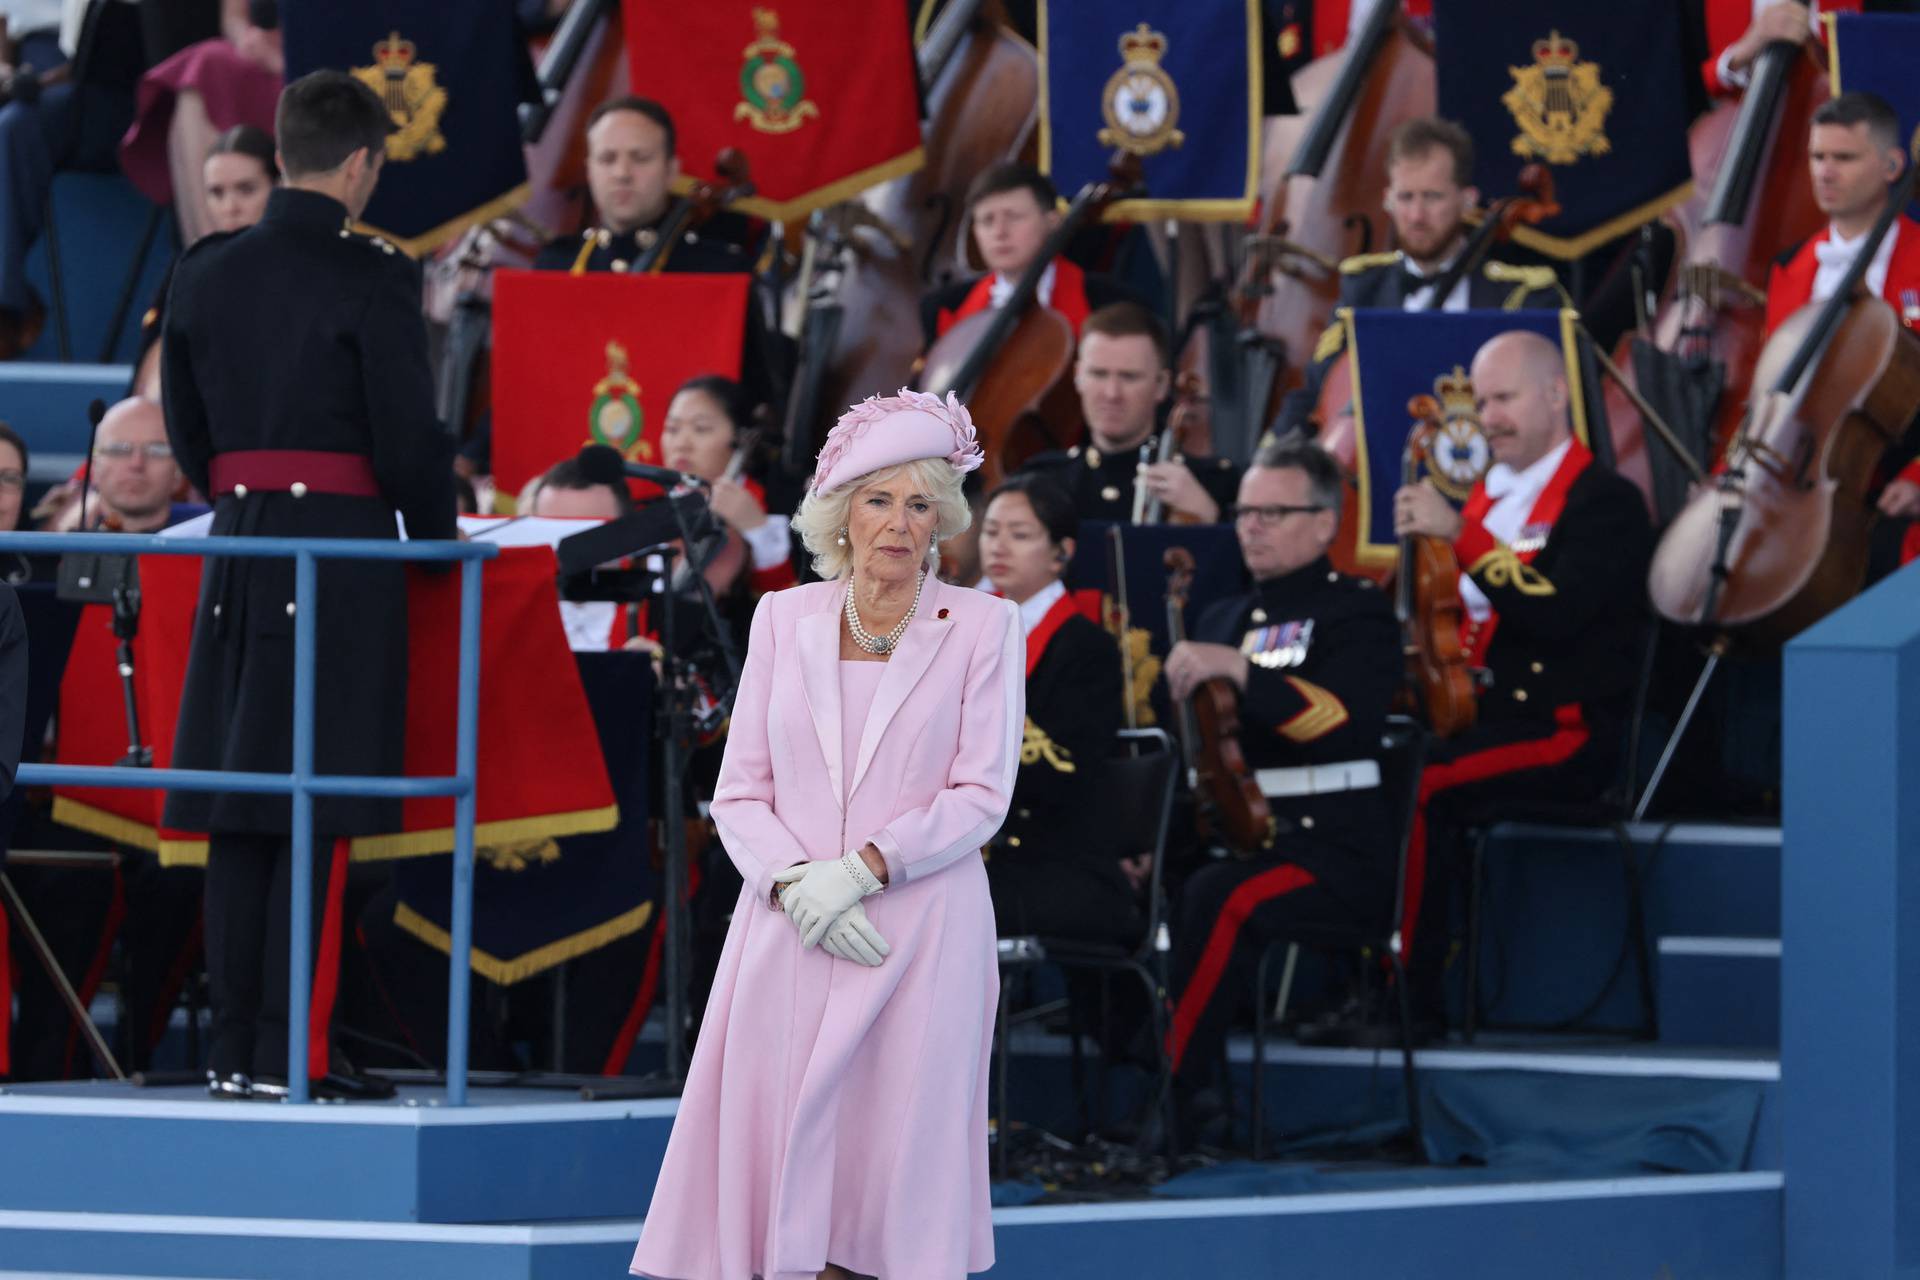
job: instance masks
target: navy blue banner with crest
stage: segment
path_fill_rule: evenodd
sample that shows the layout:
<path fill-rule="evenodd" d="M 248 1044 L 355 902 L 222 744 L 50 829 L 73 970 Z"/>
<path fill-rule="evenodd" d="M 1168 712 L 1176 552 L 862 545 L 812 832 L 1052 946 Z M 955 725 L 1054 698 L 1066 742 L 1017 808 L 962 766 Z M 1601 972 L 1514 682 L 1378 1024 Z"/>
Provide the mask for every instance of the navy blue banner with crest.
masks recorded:
<path fill-rule="evenodd" d="M 1827 26 L 1831 93 L 1836 96 L 1842 92 L 1867 91 L 1882 97 L 1899 113 L 1902 144 L 1910 148 L 1920 123 L 1920 14 L 1867 13 L 1821 14 Z M 1920 197 L 1907 209 L 1910 216 L 1920 217 Z"/>
<path fill-rule="evenodd" d="M 1040 166 L 1068 199 L 1086 183 L 1105 180 L 1116 149 L 1139 155 L 1144 170 L 1145 198 L 1118 202 L 1107 211 L 1108 221 L 1136 221 L 1152 217 L 1240 221 L 1250 215 L 1258 192 L 1262 91 L 1259 0 L 1039 0 L 1037 17 L 1041 50 Z"/>
<path fill-rule="evenodd" d="M 343 70 L 366 82 L 387 104 L 398 130 L 387 141 L 387 159 L 361 225 L 417 256 L 453 238 L 469 226 L 503 214 L 528 198 L 528 181 L 517 111 L 529 68 L 511 0 L 292 0 L 281 0 L 287 80 L 324 68 Z"/>
<path fill-rule="evenodd" d="M 1434 0 L 1439 115 L 1465 126 L 1476 146 L 1475 182 L 1486 201 L 1514 194 L 1522 167 L 1541 162 L 1551 174 L 1562 213 L 1536 226 L 1516 228 L 1514 240 L 1556 258 L 1575 259 L 1658 216 L 1691 194 L 1691 165 L 1687 146 L 1689 77 L 1698 76 L 1683 49 L 1682 5 L 1670 0 L 1537 0 L 1522 6 L 1507 0 Z"/>
<path fill-rule="evenodd" d="M 1579 363 L 1577 312 L 1540 310 L 1437 312 L 1407 312 L 1397 309 L 1342 309 L 1338 314 L 1353 361 L 1353 406 L 1356 446 L 1358 561 L 1369 567 L 1388 567 L 1398 560 L 1390 497 L 1401 484 L 1403 454 L 1411 423 L 1408 404 L 1416 396 L 1430 396 L 1440 402 L 1444 421 L 1431 467 L 1421 472 L 1458 506 L 1489 463 L 1467 377 L 1476 351 L 1491 338 L 1514 329 L 1539 333 L 1561 347 L 1565 357 L 1574 433 L 1584 443 L 1590 443 Z"/>
<path fill-rule="evenodd" d="M 610 831 L 533 840 L 479 849 L 475 865 L 472 970 L 495 983 L 508 986 L 655 924 L 659 879 L 650 855 L 648 787 L 653 680 L 651 665 L 643 654 L 576 652 L 575 656 L 619 812 L 619 823 Z M 451 874 L 448 855 L 399 859 L 392 864 L 399 900 L 394 923 L 442 953 L 449 949 Z"/>

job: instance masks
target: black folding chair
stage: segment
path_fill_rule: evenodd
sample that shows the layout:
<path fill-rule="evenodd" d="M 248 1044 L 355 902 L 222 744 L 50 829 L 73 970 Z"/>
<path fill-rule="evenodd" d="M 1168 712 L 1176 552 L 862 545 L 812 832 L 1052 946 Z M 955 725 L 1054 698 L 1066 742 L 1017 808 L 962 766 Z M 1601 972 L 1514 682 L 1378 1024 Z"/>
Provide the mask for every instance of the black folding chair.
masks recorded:
<path fill-rule="evenodd" d="M 1413 1044 L 1412 1019 L 1400 928 L 1405 899 L 1408 850 L 1425 754 L 1426 734 L 1422 726 L 1407 717 L 1389 717 L 1382 735 L 1380 756 L 1382 799 L 1394 806 L 1398 854 L 1392 913 L 1372 930 L 1347 927 L 1303 928 L 1265 948 L 1256 972 L 1250 1120 L 1253 1158 L 1261 1159 L 1265 1149 L 1264 1080 L 1265 1053 L 1269 1027 L 1282 1017 L 1300 947 L 1384 956 L 1390 967 L 1399 1020 L 1402 1073 L 1414 1160 L 1425 1161 Z M 1278 1008 L 1268 1006 L 1270 964 L 1281 955 L 1286 959 Z"/>
<path fill-rule="evenodd" d="M 1032 935 L 1000 937 L 998 944 L 1001 980 L 997 1025 L 996 1146 L 995 1176 L 1005 1177 L 1010 1143 L 1008 1092 L 1011 1022 L 1010 972 L 1050 964 L 1063 970 L 1129 974 L 1138 979 L 1148 994 L 1156 1068 L 1156 1104 L 1165 1112 L 1171 1109 L 1171 1073 L 1165 1050 L 1168 1017 L 1166 993 L 1167 943 L 1162 875 L 1174 794 L 1181 758 L 1166 730 L 1157 729 L 1121 730 L 1116 741 L 1125 753 L 1105 762 L 1105 792 L 1102 801 L 1116 831 L 1144 833 L 1149 840 L 1128 850 L 1150 852 L 1152 860 L 1144 931 L 1134 947 Z M 1075 1090 L 1084 1118 L 1087 1107 L 1077 1019 L 1070 1035 Z M 1163 1115 L 1162 1134 L 1171 1132 L 1171 1115 Z"/>

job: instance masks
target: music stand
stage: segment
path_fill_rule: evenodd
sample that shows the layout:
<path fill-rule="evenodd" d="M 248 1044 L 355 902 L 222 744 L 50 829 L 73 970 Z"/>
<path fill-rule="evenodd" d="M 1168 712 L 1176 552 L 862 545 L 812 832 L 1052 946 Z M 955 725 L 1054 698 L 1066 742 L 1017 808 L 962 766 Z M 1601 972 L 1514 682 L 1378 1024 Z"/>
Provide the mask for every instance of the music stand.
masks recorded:
<path fill-rule="evenodd" d="M 125 767 L 152 767 L 152 748 L 144 743 L 135 692 L 133 642 L 138 633 L 141 599 L 137 561 L 134 556 L 82 553 L 62 555 L 58 563 L 56 597 L 64 602 L 104 604 L 112 608 L 112 629 L 117 640 L 116 664 L 121 683 L 129 743 L 128 751 L 115 764 Z"/>

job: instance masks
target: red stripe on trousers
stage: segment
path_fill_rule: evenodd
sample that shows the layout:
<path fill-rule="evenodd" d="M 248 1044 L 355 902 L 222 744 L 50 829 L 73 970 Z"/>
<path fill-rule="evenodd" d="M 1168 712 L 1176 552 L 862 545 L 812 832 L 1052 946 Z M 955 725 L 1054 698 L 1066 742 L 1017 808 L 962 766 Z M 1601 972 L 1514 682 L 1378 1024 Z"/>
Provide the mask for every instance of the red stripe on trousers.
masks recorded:
<path fill-rule="evenodd" d="M 328 879 L 325 906 L 309 1012 L 309 1078 L 316 1080 L 327 1074 L 330 1064 L 330 1023 L 338 990 L 342 940 L 343 900 L 350 841 L 343 837 L 334 841 Z"/>
<path fill-rule="evenodd" d="M 126 915 L 124 883 L 120 867 L 116 864 L 113 871 L 112 898 L 96 950 L 77 993 L 81 1007 L 88 1010 L 104 979 L 111 957 L 112 946 Z M 63 1075 L 71 1079 L 74 1073 L 74 1062 L 79 1046 L 79 1027 L 70 1022 L 63 1057 Z"/>
<path fill-rule="evenodd" d="M 1178 1071 L 1193 1030 L 1223 976 L 1240 931 L 1251 914 L 1259 905 L 1315 883 L 1313 874 L 1294 864 L 1283 864 L 1251 878 L 1237 886 L 1228 897 L 1211 930 L 1199 962 L 1176 1003 L 1169 1031 L 1168 1053 L 1173 1071 Z"/>
<path fill-rule="evenodd" d="M 13 998 L 10 953 L 10 918 L 5 903 L 0 903 L 0 1078 L 10 1074 L 10 1036 Z"/>
<path fill-rule="evenodd" d="M 1465 755 L 1455 760 L 1427 766 L 1423 771 L 1409 839 L 1401 932 L 1405 953 L 1410 955 L 1423 895 L 1426 854 L 1426 808 L 1434 794 L 1464 785 L 1527 770 L 1563 764 L 1585 745 L 1590 735 L 1576 703 L 1555 710 L 1556 730 L 1546 737 L 1501 745 Z"/>

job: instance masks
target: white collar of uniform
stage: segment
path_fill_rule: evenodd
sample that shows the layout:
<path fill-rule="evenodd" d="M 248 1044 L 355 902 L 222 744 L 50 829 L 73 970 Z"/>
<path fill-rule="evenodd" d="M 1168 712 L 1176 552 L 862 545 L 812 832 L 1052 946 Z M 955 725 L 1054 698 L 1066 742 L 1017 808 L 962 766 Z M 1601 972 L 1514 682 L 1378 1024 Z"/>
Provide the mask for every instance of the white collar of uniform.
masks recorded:
<path fill-rule="evenodd" d="M 1570 435 L 1562 444 L 1518 473 L 1505 463 L 1496 463 L 1487 473 L 1485 482 L 1488 496 L 1495 501 L 1504 501 L 1511 496 L 1524 497 L 1529 507 L 1547 485 L 1568 453 L 1573 439 Z"/>
<path fill-rule="evenodd" d="M 1018 280 L 996 272 L 990 288 L 990 305 L 996 308 L 1005 305 L 1017 286 Z M 1036 291 L 1035 299 L 1038 305 L 1049 306 L 1056 275 L 1057 263 L 1049 263 L 1041 275 Z"/>
<path fill-rule="evenodd" d="M 1818 276 L 1832 276 L 1825 292 L 1830 293 L 1863 247 L 1870 230 L 1850 239 L 1841 237 L 1835 228 L 1830 224 L 1823 238 L 1813 245 L 1818 268 L 1816 275 L 1816 295 L 1820 294 Z M 1901 229 L 1896 219 L 1882 240 L 1865 274 L 1863 282 L 1871 295 L 1878 296 L 1883 294 L 1893 252 Z"/>
<path fill-rule="evenodd" d="M 1061 581 L 1057 579 L 1018 606 L 1024 633 L 1030 636 L 1056 602 L 1066 595 L 1066 589 Z"/>

